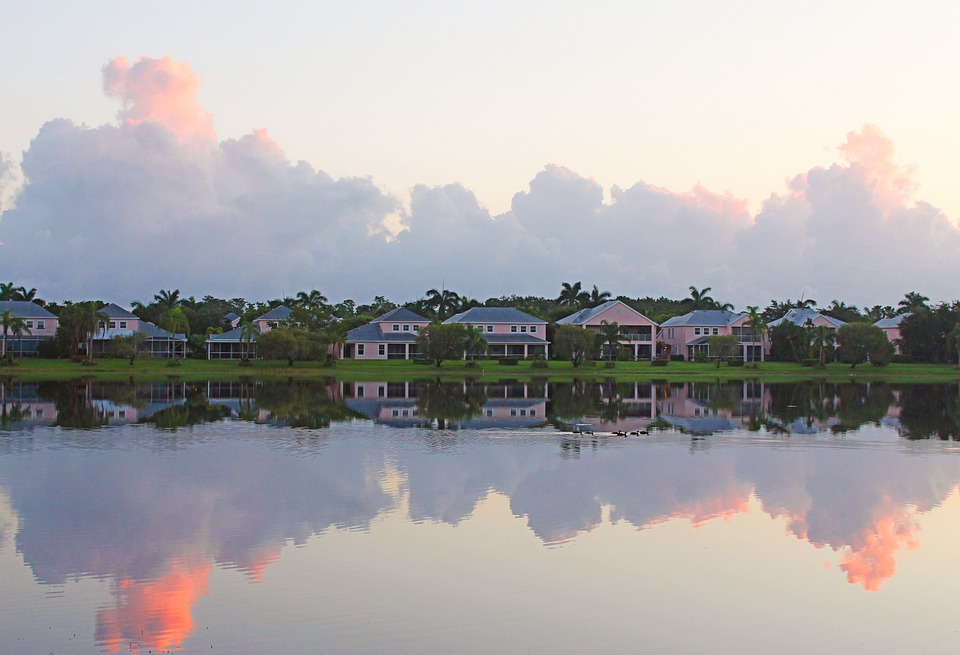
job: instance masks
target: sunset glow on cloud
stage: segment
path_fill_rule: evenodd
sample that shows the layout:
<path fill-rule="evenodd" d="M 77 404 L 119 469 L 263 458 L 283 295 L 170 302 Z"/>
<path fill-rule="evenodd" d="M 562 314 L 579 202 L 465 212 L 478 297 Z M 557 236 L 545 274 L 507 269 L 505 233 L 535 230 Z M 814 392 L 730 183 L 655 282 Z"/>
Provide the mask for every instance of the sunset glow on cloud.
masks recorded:
<path fill-rule="evenodd" d="M 892 141 L 873 124 L 848 133 L 836 153 L 839 162 L 795 174 L 787 187 L 774 191 L 753 215 L 746 200 L 699 185 L 678 193 L 641 181 L 606 191 L 599 182 L 558 163 L 534 172 L 528 188 L 514 193 L 511 211 L 493 216 L 471 190 L 458 183 L 414 186 L 408 198 L 387 193 L 371 178 L 335 178 L 305 162 L 289 162 L 282 147 L 262 127 L 240 137 L 217 141 L 212 117 L 196 99 L 199 78 L 189 64 L 168 58 L 127 60 L 117 56 L 102 69 L 104 90 L 120 102 L 119 123 L 91 128 L 58 118 L 43 125 L 19 164 L 25 182 L 0 219 L 0 247 L 7 277 L 37 288 L 49 299 L 100 297 L 126 304 L 161 288 L 180 288 L 184 293 L 263 298 L 307 288 L 321 288 L 329 298 L 367 300 L 378 294 L 405 301 L 440 283 L 476 298 L 513 293 L 554 296 L 562 281 L 584 279 L 616 294 L 684 297 L 689 285 L 711 286 L 718 297 L 739 307 L 787 297 L 842 298 L 853 304 L 894 304 L 906 291 L 919 290 L 934 299 L 951 299 L 956 292 L 950 281 L 960 277 L 960 231 L 943 212 L 915 197 L 913 170 L 897 163 Z M 32 255 L 40 250 L 56 261 L 83 257 L 87 265 L 68 274 Z M 160 258 L 145 256 L 130 244 L 153 242 L 177 243 Z M 233 265 L 239 252 L 259 262 L 257 267 Z M 105 274 L 119 267 L 128 272 L 122 276 Z"/>

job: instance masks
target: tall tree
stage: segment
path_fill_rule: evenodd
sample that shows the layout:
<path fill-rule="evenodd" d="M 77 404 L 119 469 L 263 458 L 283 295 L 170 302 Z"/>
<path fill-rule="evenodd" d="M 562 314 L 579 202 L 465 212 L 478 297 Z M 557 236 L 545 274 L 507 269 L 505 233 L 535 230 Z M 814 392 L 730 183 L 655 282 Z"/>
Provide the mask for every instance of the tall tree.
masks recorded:
<path fill-rule="evenodd" d="M 927 303 L 930 299 L 918 292 L 912 291 L 905 294 L 904 298 L 898 304 L 897 314 L 901 314 L 909 312 L 916 313 L 921 310 L 928 309 Z"/>
<path fill-rule="evenodd" d="M 445 359 L 459 359 L 466 348 L 467 334 L 466 325 L 457 323 L 447 325 L 435 323 L 424 327 L 420 330 L 417 339 L 417 349 L 422 357 L 434 361 L 438 368 Z"/>
<path fill-rule="evenodd" d="M 570 307 L 579 307 L 589 300 L 589 294 L 582 289 L 582 283 L 579 281 L 571 284 L 566 282 L 562 283 L 562 288 L 557 300 L 560 305 Z"/>
<path fill-rule="evenodd" d="M 758 341 L 760 345 L 760 360 L 763 361 L 764 357 L 764 341 L 767 331 L 767 325 L 759 311 L 758 306 L 747 306 L 748 315 L 746 326 L 751 335 L 751 347 L 755 346 Z"/>
<path fill-rule="evenodd" d="M 15 300 L 16 290 L 17 292 L 14 282 L 5 282 L 7 283 L 0 282 L 0 301 L 8 301 Z"/>
<path fill-rule="evenodd" d="M 807 327 L 811 342 L 818 351 L 818 364 L 819 368 L 825 368 L 827 349 L 832 347 L 836 342 L 836 335 L 835 331 L 823 325 L 814 326 L 812 322 L 808 321 Z"/>
<path fill-rule="evenodd" d="M 707 294 L 713 289 L 710 287 L 706 287 L 702 289 L 698 289 L 694 286 L 689 286 L 690 296 L 689 300 L 692 301 L 692 307 L 694 310 L 707 309 L 712 309 L 717 305 L 717 301 Z"/>
<path fill-rule="evenodd" d="M 616 360 L 621 338 L 621 326 L 616 322 L 609 323 L 605 320 L 601 322 L 599 333 L 602 343 L 607 345 L 607 357 L 611 360 Z"/>
<path fill-rule="evenodd" d="M 591 307 L 595 307 L 608 301 L 612 296 L 611 292 L 607 291 L 600 291 L 596 285 L 593 285 L 590 295 L 589 303 Z"/>
<path fill-rule="evenodd" d="M 325 306 L 328 302 L 328 298 L 316 289 L 312 289 L 309 293 L 301 291 L 297 293 L 296 300 L 297 304 L 313 309 L 318 309 Z"/>
<path fill-rule="evenodd" d="M 560 325 L 555 332 L 553 340 L 553 351 L 558 357 L 569 359 L 575 368 L 586 362 L 595 359 L 598 351 L 600 338 L 595 332 L 571 325 Z"/>
<path fill-rule="evenodd" d="M 435 312 L 437 317 L 441 321 L 447 317 L 447 312 L 457 307 L 460 300 L 459 295 L 453 291 L 444 289 L 443 290 L 431 289 L 426 292 L 426 300 L 428 304 Z"/>
<path fill-rule="evenodd" d="M 869 361 L 876 366 L 884 366 L 890 362 L 893 352 L 893 346 L 880 328 L 864 323 L 847 323 L 837 330 L 837 338 L 840 344 L 840 357 L 843 362 L 851 364 L 851 370 L 858 364 Z"/>
<path fill-rule="evenodd" d="M 0 325 L 3 331 L 2 340 L 2 353 L 0 356 L 7 356 L 7 336 L 8 332 L 13 336 L 14 342 L 25 333 L 31 332 L 26 326 L 26 322 L 22 317 L 14 315 L 11 310 L 4 310 L 0 315 Z M 8 358 L 12 360 L 12 350 Z"/>
<path fill-rule="evenodd" d="M 256 341 L 260 333 L 260 329 L 257 323 L 251 320 L 241 322 L 240 340 L 242 353 L 241 354 L 241 365 L 250 365 L 250 347 L 252 343 Z"/>

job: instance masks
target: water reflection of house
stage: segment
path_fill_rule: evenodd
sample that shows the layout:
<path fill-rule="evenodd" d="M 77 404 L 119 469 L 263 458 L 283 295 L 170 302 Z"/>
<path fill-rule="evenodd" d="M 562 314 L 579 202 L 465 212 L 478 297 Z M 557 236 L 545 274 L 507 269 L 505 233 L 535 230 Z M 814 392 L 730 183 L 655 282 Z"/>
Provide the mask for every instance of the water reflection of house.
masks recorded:
<path fill-rule="evenodd" d="M 482 398 L 483 402 L 465 412 L 465 417 L 444 417 L 446 428 L 487 428 L 528 427 L 541 424 L 546 420 L 547 389 L 545 384 L 502 383 L 476 386 L 463 383 L 449 383 L 441 386 L 435 393 L 449 392 L 452 396 L 461 395 Z M 415 382 L 343 382 L 340 386 L 346 405 L 351 409 L 379 423 L 396 427 L 434 427 L 436 417 L 431 415 L 430 404 L 423 401 L 421 392 L 424 384 Z"/>
<path fill-rule="evenodd" d="M 765 414 L 770 404 L 769 391 L 763 383 L 743 381 L 721 384 L 690 383 L 662 385 L 657 403 L 658 416 L 664 421 L 685 432 L 693 434 L 706 434 L 741 429 L 748 426 L 750 421 Z"/>
<path fill-rule="evenodd" d="M 186 383 L 157 382 L 135 385 L 132 389 L 132 398 L 125 393 L 130 390 L 126 385 L 120 388 L 124 393 L 117 393 L 114 387 L 94 387 L 90 395 L 92 405 L 107 421 L 107 425 L 135 423 L 147 419 L 161 411 L 186 403 Z"/>
<path fill-rule="evenodd" d="M 5 429 L 22 428 L 43 425 L 52 425 L 56 422 L 57 414 L 55 402 L 51 399 L 44 398 L 38 394 L 39 384 L 34 382 L 18 382 L 0 384 L 0 425 Z"/>

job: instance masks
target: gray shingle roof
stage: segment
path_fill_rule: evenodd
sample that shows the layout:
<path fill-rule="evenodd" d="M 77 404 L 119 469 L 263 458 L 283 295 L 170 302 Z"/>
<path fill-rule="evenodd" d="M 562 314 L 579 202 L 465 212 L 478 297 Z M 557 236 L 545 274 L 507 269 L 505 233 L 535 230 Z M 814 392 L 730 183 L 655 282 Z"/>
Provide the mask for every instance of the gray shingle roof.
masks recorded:
<path fill-rule="evenodd" d="M 374 322 L 355 328 L 347 333 L 346 342 L 350 343 L 365 342 L 388 342 L 411 343 L 416 341 L 418 333 L 413 331 L 403 332 L 394 332 L 391 330 L 382 330 L 379 322 Z"/>
<path fill-rule="evenodd" d="M 141 320 L 138 327 L 138 332 L 146 334 L 148 338 L 153 339 L 159 338 L 162 339 L 172 339 L 176 341 L 186 341 L 187 339 L 185 334 L 179 333 L 172 333 L 149 322 Z"/>
<path fill-rule="evenodd" d="M 672 317 L 660 325 L 663 327 L 698 326 L 724 326 L 729 325 L 744 316 L 744 313 L 739 313 L 726 310 L 695 310 L 681 316 Z"/>
<path fill-rule="evenodd" d="M 9 310 L 15 316 L 26 319 L 57 319 L 57 316 L 53 314 L 41 306 L 31 301 L 0 301 L 0 313 Z"/>
<path fill-rule="evenodd" d="M 489 344 L 519 344 L 542 345 L 550 343 L 541 338 L 525 333 L 512 333 L 508 334 L 486 333 L 483 335 Z"/>
<path fill-rule="evenodd" d="M 906 312 L 906 313 L 897 315 L 893 317 L 879 320 L 872 325 L 882 329 L 898 328 L 903 320 L 908 317 L 912 316 L 912 312 Z"/>
<path fill-rule="evenodd" d="M 515 308 L 509 307 L 475 307 L 446 319 L 443 324 L 462 323 L 471 323 L 476 324 L 487 323 L 494 324 L 498 323 L 519 324 L 546 324 L 546 321 L 532 316 Z"/>
<path fill-rule="evenodd" d="M 284 305 L 277 306 L 279 307 L 274 308 L 254 320 L 261 321 L 279 321 L 286 320 L 292 312 L 292 310 Z"/>
<path fill-rule="evenodd" d="M 127 310 L 114 303 L 110 303 L 100 309 L 100 311 L 107 315 L 111 319 L 134 320 L 139 320 L 139 317 Z"/>
<path fill-rule="evenodd" d="M 805 307 L 803 308 L 794 308 L 790 310 L 783 316 L 767 324 L 770 327 L 775 327 L 779 325 L 784 321 L 788 321 L 802 327 L 808 320 L 812 321 L 818 317 L 821 317 L 837 328 L 846 324 L 845 322 L 823 314 L 812 308 Z"/>
<path fill-rule="evenodd" d="M 565 324 L 582 325 L 597 316 L 618 304 L 622 304 L 626 309 L 640 317 L 647 318 L 622 301 L 616 300 L 611 300 L 592 308 L 584 309 L 562 318 L 556 321 L 557 325 Z"/>
<path fill-rule="evenodd" d="M 399 307 L 387 312 L 375 320 L 378 322 L 387 322 L 391 321 L 396 322 L 429 322 L 429 319 L 423 317 L 410 310 L 403 307 Z"/>
<path fill-rule="evenodd" d="M 206 341 L 240 342 L 242 327 L 238 327 L 221 334 L 213 334 L 209 335 Z M 254 334 L 252 340 L 252 341 L 256 341 L 256 334 Z"/>

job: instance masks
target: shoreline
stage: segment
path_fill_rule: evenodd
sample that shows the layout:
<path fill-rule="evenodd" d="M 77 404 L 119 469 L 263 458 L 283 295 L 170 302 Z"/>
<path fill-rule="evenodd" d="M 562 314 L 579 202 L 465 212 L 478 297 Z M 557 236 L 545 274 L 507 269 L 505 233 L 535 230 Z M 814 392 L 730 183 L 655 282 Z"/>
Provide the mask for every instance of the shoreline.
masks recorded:
<path fill-rule="evenodd" d="M 567 361 L 551 361 L 548 368 L 533 368 L 531 361 L 522 361 L 515 365 L 502 365 L 494 360 L 479 361 L 477 367 L 468 367 L 463 360 L 444 361 L 442 366 L 416 364 L 411 360 L 383 360 L 373 361 L 339 360 L 334 367 L 324 367 L 318 362 L 297 362 L 291 367 L 284 361 L 254 360 L 251 366 L 241 367 L 236 360 L 215 361 L 190 359 L 180 360 L 179 366 L 169 366 L 169 360 L 139 359 L 131 366 L 127 360 L 100 358 L 92 367 L 68 360 L 20 359 L 12 366 L 0 366 L 0 381 L 66 381 L 86 378 L 101 381 L 175 381 L 192 382 L 219 380 L 318 380 L 333 378 L 342 381 L 403 381 L 438 378 L 450 381 L 469 379 L 514 380 L 546 379 L 553 381 L 580 379 L 631 381 L 652 380 L 674 382 L 744 380 L 783 382 L 810 380 L 915 383 L 960 383 L 960 369 L 951 364 L 891 364 L 882 368 L 863 363 L 852 370 L 848 364 L 833 363 L 822 369 L 784 362 L 760 362 L 757 367 L 721 365 L 718 369 L 714 363 L 671 362 L 665 367 L 653 367 L 650 362 L 617 362 L 615 368 L 606 368 L 603 362 L 575 368 Z"/>

